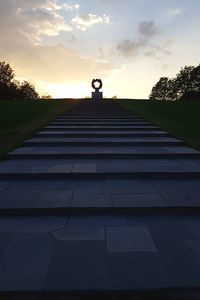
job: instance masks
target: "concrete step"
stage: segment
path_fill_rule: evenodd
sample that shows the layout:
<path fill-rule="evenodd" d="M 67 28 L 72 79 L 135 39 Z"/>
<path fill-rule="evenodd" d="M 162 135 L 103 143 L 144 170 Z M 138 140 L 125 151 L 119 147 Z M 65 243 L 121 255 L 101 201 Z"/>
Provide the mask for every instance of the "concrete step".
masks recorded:
<path fill-rule="evenodd" d="M 199 261 L 200 249 L 198 240 L 200 229 L 200 152 L 185 146 L 183 142 L 172 137 L 148 137 L 152 134 L 162 135 L 164 131 L 136 116 L 131 117 L 129 113 L 114 101 L 83 101 L 37 135 L 9 154 L 6 160 L 0 161 L 0 293 L 4 292 L 16 299 L 25 299 L 27 295 L 37 297 L 52 297 L 52 292 L 56 299 L 61 300 L 68 296 L 89 296 L 94 299 L 102 299 L 101 292 L 108 293 L 111 298 L 120 291 L 123 299 L 131 292 L 131 299 L 149 291 L 174 290 L 185 290 L 181 295 L 200 286 L 200 265 Z M 94 134 L 105 137 L 95 138 Z M 69 137 L 60 138 L 63 134 Z"/>
<path fill-rule="evenodd" d="M 163 169 L 162 171 L 156 170 L 150 171 L 152 170 L 146 171 L 134 171 L 130 172 L 126 171 L 117 172 L 107 171 L 102 171 L 94 173 L 95 172 L 84 172 L 86 173 L 80 172 L 63 173 L 58 173 L 52 172 L 54 173 L 34 172 L 26 172 L 20 171 L 14 172 L 10 171 L 6 172 L 0 172 L 0 180 L 6 179 L 7 181 L 14 179 L 20 180 L 25 179 L 50 179 L 59 180 L 64 179 L 68 180 L 73 179 L 79 179 L 77 180 L 84 179 L 108 179 L 106 180 L 113 179 L 157 179 L 155 178 L 164 179 L 200 179 L 200 171 L 191 171 L 189 172 L 185 170 L 176 171 L 171 169 L 170 171 Z"/>
<path fill-rule="evenodd" d="M 151 145 L 153 146 L 158 145 L 167 146 L 174 145 L 172 146 L 183 145 L 185 144 L 182 141 L 172 137 L 128 137 L 124 138 L 120 137 L 116 138 L 107 137 L 99 138 L 95 137 L 70 138 L 65 138 L 59 137 L 61 138 L 51 137 L 35 137 L 31 139 L 24 142 L 24 145 L 35 146 L 44 146 L 42 145 L 51 146 L 62 146 L 60 145 L 69 146 L 106 146 L 115 146 L 119 145 L 128 146 L 141 146 L 146 145 L 150 146 Z"/>
<path fill-rule="evenodd" d="M 145 126 L 155 126 L 151 123 L 146 121 L 147 122 L 105 122 L 93 121 L 89 122 L 89 121 L 84 122 L 80 121 L 74 122 L 70 121 L 66 122 L 59 122 L 55 121 L 51 123 L 51 126 L 107 126 L 121 126 L 119 127 L 126 126 L 142 127 Z"/>
<path fill-rule="evenodd" d="M 61 126 L 57 125 L 57 126 L 50 125 L 46 127 L 42 130 L 49 131 L 47 130 L 56 131 L 63 130 L 68 131 L 72 131 L 70 130 L 77 131 L 88 131 L 86 130 L 94 131 L 92 130 L 99 131 L 127 131 L 125 132 L 134 131 L 149 131 L 154 130 L 159 131 L 163 131 L 163 130 L 156 126 L 103 126 L 105 125 L 99 126 L 74 126 L 68 125 L 70 126 Z"/>
<path fill-rule="evenodd" d="M 96 213 L 101 212 L 106 213 L 130 213 L 127 209 L 131 209 L 131 213 L 157 213 L 163 213 L 167 214 L 168 212 L 184 214 L 200 211 L 200 193 L 199 188 L 200 178 L 193 179 L 191 178 L 168 179 L 164 178 L 148 178 L 144 179 L 134 178 L 88 178 L 87 176 L 78 178 L 46 178 L 38 177 L 29 177 L 10 178 L 9 181 L 5 178 L 0 182 L 1 186 L 0 196 L 0 213 L 6 212 L 11 213 L 12 211 L 18 213 L 41 213 L 45 214 L 68 213 Z M 44 209 L 47 209 L 46 213 Z"/>
<path fill-rule="evenodd" d="M 111 157 L 114 159 L 156 159 L 169 159 L 167 158 L 176 159 L 198 159 L 200 158 L 200 154 L 196 153 L 190 154 L 192 153 L 183 154 L 185 153 L 166 153 L 162 154 L 158 152 L 156 153 L 132 153 L 134 154 L 126 153 L 75 153 L 61 153 L 57 154 L 47 150 L 46 153 L 43 149 L 43 151 L 24 153 L 8 154 L 8 158 L 11 159 L 35 159 L 33 158 L 40 159 L 64 159 L 62 158 L 71 159 L 108 159 L 108 161 Z"/>
<path fill-rule="evenodd" d="M 73 142 L 67 141 L 35 141 L 29 140 L 31 141 L 26 141 L 22 144 L 25 146 L 36 147 L 44 146 L 45 147 L 58 147 L 56 146 L 63 147 L 71 146 L 74 147 L 78 147 L 79 145 L 82 147 L 87 147 L 100 146 L 98 147 L 107 146 L 114 146 L 112 147 L 118 146 L 122 146 L 122 142 L 118 141 L 71 141 Z M 176 147 L 182 145 L 186 145 L 181 141 L 159 141 L 161 140 L 148 141 L 144 140 L 146 141 L 123 141 L 123 146 L 134 146 L 132 147 L 139 146 L 164 146 L 168 147 L 169 146 Z"/>
<path fill-rule="evenodd" d="M 143 125 L 152 124 L 148 121 L 133 119 L 123 120 L 125 119 L 107 120 L 99 119 L 91 120 L 85 119 L 87 120 L 79 120 L 81 119 L 73 120 L 62 120 L 56 119 L 53 124 L 80 124 L 78 123 L 85 124 L 106 124 L 106 125 L 110 124 L 110 125 L 118 123 L 141 125 Z"/>
<path fill-rule="evenodd" d="M 128 143 L 134 143 L 132 144 L 143 143 L 173 143 L 183 144 L 183 142 L 182 141 L 172 137 L 120 137 L 102 137 L 96 138 L 98 137 L 92 138 L 91 137 L 85 138 L 74 138 L 50 137 L 35 137 L 31 139 L 26 141 L 25 144 L 36 143 L 47 143 L 62 143 L 66 144 L 67 143 L 71 143 L 72 146 L 74 142 L 75 143 L 80 143 L 80 145 L 83 143 L 96 145 L 94 144 L 99 143 L 109 143 L 107 144 L 113 143 L 113 145 L 116 143 L 121 143 L 119 144 L 125 145 Z"/>
<path fill-rule="evenodd" d="M 48 130 L 50 131 L 44 130 L 46 131 L 41 131 L 34 136 L 39 137 L 69 137 L 82 138 L 87 137 L 85 138 L 92 137 L 112 137 L 110 138 L 119 137 L 160 137 L 171 136 L 168 132 L 152 130 L 153 131 L 141 131 L 143 132 L 137 131 L 131 131 L 127 132 L 123 131 L 81 131 L 68 131 L 62 130 L 58 131 L 54 131 Z"/>
<path fill-rule="evenodd" d="M 56 204 L 55 203 L 55 207 L 51 204 L 44 204 L 34 205 L 37 207 L 28 207 L 27 208 L 25 204 L 22 208 L 19 203 L 17 207 L 12 207 L 10 204 L 8 208 L 4 203 L 2 207 L 0 202 L 0 216 L 2 217 L 19 216 L 23 218 L 23 216 L 29 217 L 33 216 L 37 217 L 42 215 L 43 217 L 48 216 L 58 216 L 80 214 L 78 215 L 99 214 L 121 214 L 130 215 L 134 216 L 138 214 L 144 214 L 149 215 L 155 214 L 159 215 L 171 214 L 181 215 L 186 214 L 193 214 L 200 215 L 200 205 L 190 205 L 188 208 L 188 205 L 165 207 L 161 204 L 157 204 L 156 206 L 151 203 L 149 207 L 145 207 L 142 203 L 138 204 L 131 203 L 127 203 L 118 207 L 110 206 L 103 203 L 98 203 L 84 206 L 84 201 L 79 207 L 77 203 L 75 207 L 68 207 Z"/>
<path fill-rule="evenodd" d="M 127 120 L 143 120 L 145 119 L 141 117 L 137 117 L 130 115 L 123 116 L 125 115 L 112 116 L 110 115 L 106 117 L 105 115 L 99 116 L 96 115 L 88 116 L 84 114 L 85 115 L 69 115 L 71 114 L 63 116 L 62 116 L 57 119 L 62 120 L 66 120 L 70 119 L 77 120 L 83 119 L 84 120 L 94 120 L 98 119 L 103 120 L 116 120 L 120 119 Z"/>
<path fill-rule="evenodd" d="M 120 145 L 122 146 L 89 146 L 91 147 L 83 146 L 56 146 L 30 147 L 26 146 L 18 148 L 7 154 L 9 158 L 16 156 L 16 157 L 21 156 L 20 157 L 32 155 L 35 156 L 40 156 L 44 158 L 50 156 L 54 157 L 71 156 L 76 156 L 81 158 L 86 156 L 93 157 L 103 157 L 108 158 L 113 157 L 120 157 L 120 156 L 128 158 L 129 157 L 135 158 L 138 157 L 147 158 L 151 157 L 155 158 L 166 157 L 171 157 L 169 156 L 180 158 L 180 157 L 187 158 L 194 157 L 199 158 L 200 152 L 191 148 L 182 146 L 154 146 L 126 146 Z"/>

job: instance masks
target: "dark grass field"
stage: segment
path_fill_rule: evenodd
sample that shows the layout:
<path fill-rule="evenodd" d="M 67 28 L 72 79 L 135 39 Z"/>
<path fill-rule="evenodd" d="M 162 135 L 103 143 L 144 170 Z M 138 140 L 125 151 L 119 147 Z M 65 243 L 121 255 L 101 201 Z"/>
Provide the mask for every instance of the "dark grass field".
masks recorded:
<path fill-rule="evenodd" d="M 183 140 L 189 145 L 195 148 L 200 150 L 200 102 L 181 102 L 179 101 L 175 102 L 165 101 L 167 102 L 136 100 L 121 100 L 120 104 L 137 114 L 154 123 L 158 125 L 162 128 L 172 133 L 174 136 Z"/>
<path fill-rule="evenodd" d="M 0 101 L 0 156 L 11 150 L 19 145 L 26 139 L 32 136 L 36 131 L 45 126 L 51 121 L 69 109 L 73 105 L 78 102 L 75 100 L 48 100 L 26 101 L 15 100 L 11 101 Z"/>

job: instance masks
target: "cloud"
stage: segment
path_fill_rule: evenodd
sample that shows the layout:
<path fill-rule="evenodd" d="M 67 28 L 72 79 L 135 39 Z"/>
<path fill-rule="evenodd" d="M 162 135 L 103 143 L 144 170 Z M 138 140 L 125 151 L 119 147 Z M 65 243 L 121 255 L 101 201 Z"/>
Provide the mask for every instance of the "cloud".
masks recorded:
<path fill-rule="evenodd" d="M 8 0 L 6 1 L 0 0 L 0 39 L 4 38 L 7 36 L 11 39 L 17 37 L 24 40 L 28 39 L 33 42 L 37 42 L 40 41 L 43 35 L 50 36 L 54 36 L 58 35 L 61 31 L 71 31 L 72 29 L 70 25 L 66 23 L 64 19 L 60 13 L 59 14 L 60 7 L 55 1 L 51 0 L 27 0 L 29 1 L 21 0 Z"/>
<path fill-rule="evenodd" d="M 119 42 L 116 47 L 117 52 L 125 58 L 134 57 L 138 55 L 143 55 L 147 57 L 155 57 L 159 56 L 159 58 L 163 56 L 170 55 L 171 53 L 170 49 L 173 44 L 175 43 L 175 39 L 170 39 L 166 40 L 163 44 L 155 44 L 154 39 L 157 35 L 161 34 L 161 29 L 153 22 L 155 21 L 143 21 L 138 24 L 137 33 L 137 37 L 133 39 L 126 39 Z"/>
<path fill-rule="evenodd" d="M 138 33 L 144 37 L 148 39 L 150 39 L 160 33 L 160 29 L 155 25 L 154 21 L 144 21 L 140 23 L 138 27 Z"/>
<path fill-rule="evenodd" d="M 77 11 L 80 7 L 80 5 L 79 4 L 65 3 L 63 5 L 62 3 L 62 8 L 66 9 L 64 10 L 68 10 L 72 11 L 76 9 Z"/>
<path fill-rule="evenodd" d="M 123 56 L 127 58 L 128 57 L 132 57 L 137 55 L 142 49 L 147 47 L 150 45 L 151 41 L 156 35 L 160 34 L 161 30 L 155 25 L 154 21 L 143 21 L 138 24 L 137 33 L 137 38 L 133 39 L 126 39 L 118 43 L 117 47 L 116 48 L 118 53 Z"/>
<path fill-rule="evenodd" d="M 148 57 L 155 57 L 159 59 L 161 59 L 160 55 L 161 56 L 167 56 L 171 55 L 171 48 L 175 43 L 176 42 L 175 39 L 172 38 L 167 40 L 163 43 L 164 44 L 158 45 L 153 44 L 149 45 L 149 50 L 145 52 L 145 56 Z"/>
<path fill-rule="evenodd" d="M 90 27 L 97 24 L 108 24 L 110 23 L 110 19 L 109 16 L 104 15 L 102 16 L 98 16 L 94 14 L 81 14 L 83 15 L 78 15 L 73 18 L 72 20 L 72 24 L 74 24 L 76 28 L 82 31 L 84 31 L 88 29 Z"/>
<path fill-rule="evenodd" d="M 111 72 L 114 67 L 110 64 L 83 57 L 78 54 L 72 49 L 59 45 L 49 46 L 42 43 L 43 36 L 53 37 L 63 31 L 70 31 L 71 27 L 65 22 L 60 12 L 61 8 L 57 2 L 49 0 L 8 0 L 6 1 L 0 0 L 0 58 L 11 64 L 16 73 L 16 77 L 36 82 L 40 81 L 48 83 L 63 84 L 73 81 L 86 81 L 91 79 L 91 76 L 105 76 Z"/>
<path fill-rule="evenodd" d="M 183 9 L 176 7 L 178 8 L 173 8 L 168 10 L 167 15 L 169 17 L 174 17 L 179 16 L 183 14 Z"/>
<path fill-rule="evenodd" d="M 147 42 L 145 39 L 139 39 L 135 41 L 134 40 L 126 39 L 122 41 L 117 45 L 117 51 L 122 55 L 127 58 L 127 57 L 131 57 L 137 55 L 139 50 L 144 47 L 146 46 Z"/>
<path fill-rule="evenodd" d="M 82 81 L 89 80 L 92 74 L 97 75 L 95 74 L 105 75 L 110 72 L 114 68 L 111 64 L 99 62 L 87 58 L 81 57 L 73 51 L 61 45 L 56 46 L 33 46 L 26 49 L 23 54 L 18 53 L 18 56 L 16 69 L 16 73 L 23 77 L 33 78 L 37 78 L 37 80 L 60 84 L 72 81 Z"/>

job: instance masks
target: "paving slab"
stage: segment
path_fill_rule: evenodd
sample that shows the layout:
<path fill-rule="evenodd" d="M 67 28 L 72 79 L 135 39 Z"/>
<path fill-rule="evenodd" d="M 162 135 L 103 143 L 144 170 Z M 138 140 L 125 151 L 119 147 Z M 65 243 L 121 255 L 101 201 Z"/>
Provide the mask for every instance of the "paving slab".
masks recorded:
<path fill-rule="evenodd" d="M 53 260 L 52 260 L 46 282 L 45 290 L 50 291 L 74 291 L 78 292 L 82 291 L 104 291 L 109 289 L 109 273 L 107 261 L 107 253 L 104 241 L 83 241 L 79 242 L 75 241 L 71 241 L 69 242 L 61 243 L 57 243 L 57 245 Z"/>
<path fill-rule="evenodd" d="M 39 197 L 40 193 L 36 191 L 32 191 L 30 194 L 30 191 L 15 191 L 5 190 L 7 191 L 0 192 L 0 207 L 1 209 L 18 208 L 32 208 Z"/>
<path fill-rule="evenodd" d="M 95 163 L 90 163 L 84 162 L 86 163 L 82 162 L 84 163 L 75 163 L 72 170 L 73 173 L 96 173 L 97 171 L 97 164 Z"/>
<path fill-rule="evenodd" d="M 67 191 L 61 190 L 63 191 L 48 191 L 41 193 L 40 198 L 39 196 L 36 202 L 35 200 L 34 207 L 37 208 L 49 208 L 49 207 L 53 208 L 57 208 L 61 207 L 63 208 L 70 207 L 71 203 L 72 195 L 72 191 L 66 190 Z"/>
<path fill-rule="evenodd" d="M 67 217 L 63 216 L 48 216 L 44 218 L 43 216 L 38 216 L 36 217 L 32 216 L 11 216 L 7 217 L 1 217 L 0 220 L 0 233 L 24 233 L 28 234 L 37 233 L 49 233 L 53 231 L 59 230 L 65 226 L 67 221 Z"/>
<path fill-rule="evenodd" d="M 127 207 L 131 208 L 146 207 L 166 207 L 168 206 L 166 201 L 164 199 L 160 194 L 113 194 L 112 197 L 114 207 Z"/>
<path fill-rule="evenodd" d="M 75 192 L 72 199 L 71 207 L 78 208 L 84 207 L 85 208 L 89 207 L 100 208 L 113 207 L 113 203 L 111 198 L 111 194 L 103 194 L 85 193 L 77 193 Z"/>
<path fill-rule="evenodd" d="M 77 227 L 72 227 L 70 226 L 57 231 L 53 233 L 52 234 L 53 237 L 60 241 L 104 241 L 105 239 L 105 229 L 103 226 L 99 227 L 81 227 L 75 226 Z"/>
<path fill-rule="evenodd" d="M 13 236 L 13 234 L 9 233 L 0 233 L 0 256 L 1 258 L 4 253 L 5 250 L 6 252 L 6 248 Z"/>
<path fill-rule="evenodd" d="M 54 240 L 45 236 L 36 234 L 31 236 L 27 235 L 20 236 L 16 235 L 9 244 L 6 251 L 3 256 L 0 262 L 0 291 L 4 292 L 5 291 L 42 291 L 43 289 L 48 271 L 49 264 L 53 255 L 54 249 Z"/>
<path fill-rule="evenodd" d="M 75 226 L 81 227 L 96 226 L 124 226 L 128 225 L 127 217 L 125 215 L 105 214 L 83 214 L 85 215 L 78 214 L 80 215 L 76 214 L 74 215 L 70 215 L 68 221 L 67 225 L 70 226 L 74 227 Z"/>
<path fill-rule="evenodd" d="M 148 228 L 144 227 L 132 227 L 125 226 L 121 227 L 108 227 L 106 231 L 107 247 L 108 251 L 112 253 L 113 252 L 122 252 L 120 253 L 127 252 L 157 252 L 157 250 L 154 243 L 152 238 L 148 230 Z"/>

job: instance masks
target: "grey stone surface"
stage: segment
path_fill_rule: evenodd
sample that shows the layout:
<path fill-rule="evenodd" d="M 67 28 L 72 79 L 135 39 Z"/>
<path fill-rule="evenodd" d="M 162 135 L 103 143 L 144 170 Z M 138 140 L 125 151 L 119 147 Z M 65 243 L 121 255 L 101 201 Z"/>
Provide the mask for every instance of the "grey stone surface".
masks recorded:
<path fill-rule="evenodd" d="M 0 261 L 1 259 L 1 258 L 4 253 L 5 252 L 8 245 L 13 236 L 13 234 L 4 233 L 0 233 Z"/>
<path fill-rule="evenodd" d="M 191 240 L 197 240 L 195 239 L 200 240 L 200 224 L 198 216 L 191 218 L 193 217 L 190 217 L 187 221 L 187 223 L 186 223 L 191 233 L 191 238 L 192 236 Z"/>
<path fill-rule="evenodd" d="M 35 147 L 20 147 L 8 153 L 11 154 L 24 154 L 28 152 L 29 153 L 33 153 L 33 152 L 35 149 Z"/>
<path fill-rule="evenodd" d="M 9 185 L 10 183 L 10 181 L 2 180 L 0 182 L 0 192 L 4 191 Z"/>
<path fill-rule="evenodd" d="M 27 180 L 25 179 L 17 180 L 13 179 L 9 185 L 9 187 L 8 185 L 9 190 L 21 192 L 22 191 L 30 192 L 35 191 L 41 192 L 48 191 L 52 191 L 73 190 L 77 184 L 78 183 L 74 180 L 68 179 L 50 179 L 46 178 L 48 179 L 31 179 Z"/>
<path fill-rule="evenodd" d="M 54 256 L 49 269 L 48 275 L 45 286 L 45 290 L 52 291 L 69 291 L 82 292 L 108 290 L 110 287 L 109 273 L 110 271 L 108 267 L 108 257 L 104 241 L 71 241 L 73 242 L 58 243 L 56 249 Z"/>
<path fill-rule="evenodd" d="M 13 216 L 6 217 L 6 216 L 0 218 L 0 233 L 47 233 L 60 229 L 65 226 L 67 221 L 67 217 L 59 216 L 36 216 L 38 217 L 28 216 L 25 217 L 21 216 Z"/>
<path fill-rule="evenodd" d="M 109 252 L 156 252 L 157 250 L 150 234 L 147 227 L 136 227 L 125 226 L 121 227 L 108 227 L 106 230 L 107 248 Z"/>
<path fill-rule="evenodd" d="M 93 226 L 125 226 L 128 224 L 126 215 L 122 215 L 108 214 L 110 215 L 102 214 L 85 214 L 83 215 L 70 215 L 69 218 L 68 222 L 68 226 Z"/>
<path fill-rule="evenodd" d="M 105 240 L 105 228 L 103 227 L 72 227 L 70 226 L 57 231 L 52 234 L 57 240 L 68 241 L 101 241 Z"/>
<path fill-rule="evenodd" d="M 93 193 L 95 194 L 104 193 L 105 185 L 106 184 L 105 180 L 101 179 L 94 180 L 90 179 L 91 180 L 84 179 L 82 180 L 77 180 L 74 188 L 75 192 L 80 193 Z"/>
<path fill-rule="evenodd" d="M 32 191 L 30 194 L 30 191 L 13 191 L 7 190 L 0 193 L 0 209 L 5 208 L 3 209 L 10 208 L 28 208 L 33 207 L 35 202 L 39 197 L 39 192 L 35 191 Z"/>
<path fill-rule="evenodd" d="M 192 159 L 188 160 L 182 160 L 184 159 L 178 161 L 180 161 L 180 162 L 183 166 L 186 171 L 191 172 L 199 172 L 200 170 L 200 160 L 195 159 L 197 160 Z"/>
<path fill-rule="evenodd" d="M 35 174 L 40 173 L 46 173 L 48 169 L 48 167 L 42 167 L 38 166 L 36 167 L 32 167 L 30 171 L 32 173 L 37 173 Z"/>
<path fill-rule="evenodd" d="M 164 179 L 166 180 L 154 180 L 152 181 L 155 188 L 165 200 L 170 207 L 195 207 L 193 206 L 199 207 L 200 205 L 200 197 L 199 199 L 200 193 L 199 188 L 197 188 L 197 181 L 195 185 L 195 180 L 170 180 Z M 196 189 L 195 188 L 196 185 Z"/>
<path fill-rule="evenodd" d="M 153 184 L 156 189 L 164 198 L 170 207 L 171 206 L 176 206 L 179 204 L 177 203 L 183 204 L 187 203 L 187 197 L 184 190 L 183 191 L 182 184 L 177 180 L 153 180 Z"/>
<path fill-rule="evenodd" d="M 112 196 L 114 207 L 167 207 L 167 204 L 163 198 L 158 194 L 113 194 Z"/>
<path fill-rule="evenodd" d="M 128 131 L 112 130 L 103 130 L 103 129 L 96 131 L 98 130 L 92 130 L 94 131 L 88 130 L 79 130 L 81 131 L 76 130 L 72 131 L 73 130 L 60 130 L 62 129 L 56 131 L 56 132 L 52 130 L 48 130 L 42 131 L 37 134 L 37 136 L 43 135 L 44 136 L 53 135 L 57 135 L 59 138 L 59 135 L 68 135 L 106 135 L 104 136 L 113 134 L 111 135 L 115 136 L 120 135 L 128 136 L 137 135 L 147 135 L 151 136 L 152 134 L 155 135 L 169 135 L 169 133 L 164 131 L 152 130 L 145 131 L 144 129 L 141 133 L 141 131 L 133 130 L 135 131 Z"/>
<path fill-rule="evenodd" d="M 157 192 L 152 183 L 151 182 L 151 181 L 139 179 L 114 179 L 112 180 L 108 180 L 106 181 L 105 190 L 106 192 L 115 194 L 122 193 L 127 194 L 134 193 L 138 194 L 139 193 L 143 194 L 146 193 L 157 193 Z"/>
<path fill-rule="evenodd" d="M 73 165 L 72 163 L 64 164 L 60 163 L 62 164 L 58 164 L 52 165 L 49 169 L 48 167 L 47 173 L 70 173 L 72 169 Z"/>
<path fill-rule="evenodd" d="M 62 207 L 69 207 L 71 203 L 72 195 L 72 191 L 66 190 L 67 191 L 62 190 L 64 191 L 48 191 L 41 193 L 41 194 L 37 201 L 35 202 L 34 207 L 41 208 L 53 207 L 57 208 Z"/>
<path fill-rule="evenodd" d="M 173 153 L 183 153 L 187 154 L 189 153 L 191 154 L 196 153 L 200 153 L 200 152 L 196 150 L 189 147 L 185 147 L 184 146 L 180 147 L 165 147 L 166 149 Z"/>
<path fill-rule="evenodd" d="M 191 249 L 196 258 L 197 258 L 200 264 L 200 240 L 188 240 L 187 243 L 188 245 Z"/>
<path fill-rule="evenodd" d="M 18 235 L 12 239 L 8 246 L 6 251 L 3 257 L 0 261 L 0 291 L 42 291 L 46 278 L 50 261 L 53 255 L 54 249 L 54 240 L 43 235 L 34 235 Z"/>
<path fill-rule="evenodd" d="M 19 162 L 11 161 L 1 161 L 0 164 L 0 171 L 1 173 L 5 173 L 12 172 L 13 169 L 15 171 L 18 166 Z"/>
<path fill-rule="evenodd" d="M 91 142 L 91 141 L 95 143 L 98 142 L 121 142 L 119 143 L 128 142 L 147 142 L 145 143 L 152 142 L 172 142 L 170 143 L 176 142 L 180 142 L 181 144 L 181 141 L 175 138 L 167 137 L 140 137 L 142 138 L 136 137 L 138 138 L 133 137 L 127 138 L 129 137 L 112 138 L 108 137 L 102 138 L 72 138 L 46 137 L 43 137 L 39 138 L 33 138 L 27 141 L 27 143 L 29 142 L 33 143 L 32 142 L 38 143 L 43 142 L 49 143 L 47 142 L 55 142 L 59 143 L 70 142 Z"/>
<path fill-rule="evenodd" d="M 120 159 L 116 159 L 118 160 L 99 160 L 99 162 L 97 162 L 97 172 L 114 172 L 118 173 L 123 172 L 138 172 L 139 168 L 139 165 L 136 160 Z"/>
<path fill-rule="evenodd" d="M 96 173 L 97 169 L 96 171 L 96 163 L 75 163 L 72 170 L 73 173 Z"/>
<path fill-rule="evenodd" d="M 110 194 L 106 194 L 82 193 L 74 193 L 74 195 L 72 199 L 71 207 L 86 207 L 102 207 L 111 207 L 113 206 L 112 203 L 111 195 Z"/>

